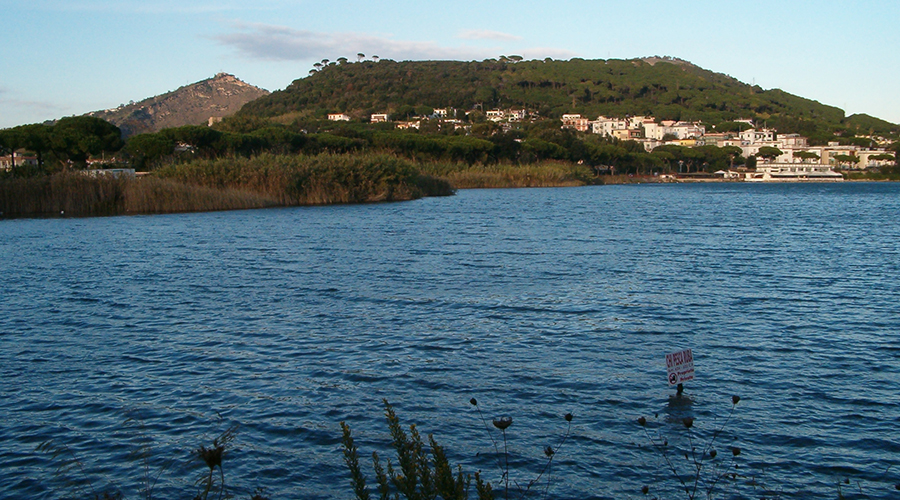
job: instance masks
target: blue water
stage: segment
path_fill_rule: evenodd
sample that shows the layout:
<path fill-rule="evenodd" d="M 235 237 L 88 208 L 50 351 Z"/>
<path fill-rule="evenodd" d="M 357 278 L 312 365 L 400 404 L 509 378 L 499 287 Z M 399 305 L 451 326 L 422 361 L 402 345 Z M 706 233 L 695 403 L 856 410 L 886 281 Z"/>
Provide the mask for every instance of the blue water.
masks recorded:
<path fill-rule="evenodd" d="M 640 498 L 643 484 L 665 498 L 683 498 L 664 459 L 647 437 L 670 440 L 670 460 L 684 472 L 689 442 L 681 418 L 694 416 L 693 443 L 707 443 L 716 428 L 718 459 L 705 461 L 704 478 L 725 470 L 739 474 L 717 484 L 716 497 L 759 497 L 766 487 L 784 498 L 896 498 L 900 465 L 900 184 L 844 183 L 771 185 L 739 184 L 613 186 L 557 189 L 460 191 L 456 196 L 403 203 L 128 217 L 0 221 L 0 498 L 62 498 L 115 488 L 134 499 L 150 483 L 153 498 L 190 498 L 205 467 L 191 453 L 235 424 L 239 426 L 223 465 L 230 493 L 245 499 L 260 485 L 273 498 L 352 498 L 352 491 L 341 453 L 339 421 L 348 421 L 365 458 L 374 450 L 390 457 L 381 399 L 390 400 L 404 424 L 415 423 L 447 448 L 451 459 L 503 489 L 494 446 L 481 418 L 514 417 L 507 434 L 512 481 L 525 487 L 545 463 L 543 448 L 558 445 L 568 430 L 563 414 L 574 413 L 569 435 L 537 489 L 552 498 Z M 687 385 L 688 399 L 674 399 L 666 381 L 665 354 L 685 347 L 693 350 L 697 379 Z M 732 394 L 742 398 L 728 422 Z M 734 470 L 729 449 L 741 447 Z M 648 434 L 635 421 L 649 417 Z"/>

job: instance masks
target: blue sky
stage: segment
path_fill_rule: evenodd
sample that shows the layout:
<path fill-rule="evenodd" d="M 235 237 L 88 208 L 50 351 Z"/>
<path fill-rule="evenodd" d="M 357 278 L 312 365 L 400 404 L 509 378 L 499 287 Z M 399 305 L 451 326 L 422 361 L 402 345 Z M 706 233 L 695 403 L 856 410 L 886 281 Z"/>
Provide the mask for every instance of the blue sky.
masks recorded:
<path fill-rule="evenodd" d="M 578 1 L 530 2 L 457 0 L 452 2 L 334 0 L 327 2 L 275 0 L 0 0 L 0 128 L 84 113 L 154 96 L 223 72 L 269 90 L 283 89 L 295 79 L 305 77 L 315 61 L 345 57 L 355 61 L 357 53 L 397 60 L 445 59 L 478 60 L 516 54 L 529 59 L 582 57 L 586 59 L 629 58 L 657 55 L 675 56 L 766 89 L 776 88 L 844 109 L 848 114 L 865 113 L 900 124 L 900 29 L 900 0 L 817 1 L 787 0 L 730 1 Z"/>

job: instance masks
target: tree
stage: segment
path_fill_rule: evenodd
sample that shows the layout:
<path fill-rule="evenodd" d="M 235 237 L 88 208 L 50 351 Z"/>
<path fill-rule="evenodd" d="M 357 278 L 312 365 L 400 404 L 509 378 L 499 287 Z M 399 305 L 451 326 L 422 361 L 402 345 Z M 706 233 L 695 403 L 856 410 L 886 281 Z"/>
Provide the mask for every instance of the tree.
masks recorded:
<path fill-rule="evenodd" d="M 745 122 L 724 122 L 717 124 L 714 128 L 717 133 L 739 132 L 752 128 L 752 126 Z"/>
<path fill-rule="evenodd" d="M 50 136 L 52 130 L 51 126 L 40 124 L 31 124 L 17 127 L 21 132 L 23 139 L 23 147 L 27 150 L 35 153 L 37 157 L 39 167 L 43 168 L 44 164 L 44 153 L 51 151 Z"/>
<path fill-rule="evenodd" d="M 24 140 L 20 130 L 17 128 L 8 129 L 0 130 L 0 155 L 9 155 L 11 159 L 11 163 L 14 167 L 14 152 L 22 148 Z"/>
<path fill-rule="evenodd" d="M 722 152 L 729 158 L 729 166 L 732 167 L 737 159 L 742 159 L 743 152 L 740 147 L 734 146 L 726 146 L 721 148 Z"/>
<path fill-rule="evenodd" d="M 784 153 L 777 148 L 769 146 L 762 146 L 759 150 L 756 155 L 757 157 L 766 159 L 770 162 Z"/>
<path fill-rule="evenodd" d="M 660 142 L 667 142 L 679 140 L 677 136 L 671 133 L 665 133 L 662 138 Z"/>
<path fill-rule="evenodd" d="M 879 154 L 870 156 L 869 157 L 870 160 L 879 161 L 893 161 L 895 160 L 895 156 L 890 154 Z"/>
<path fill-rule="evenodd" d="M 214 157 L 224 152 L 224 146 L 221 141 L 223 133 L 205 126 L 189 125 L 181 127 L 166 129 L 160 132 L 165 137 L 170 139 L 176 143 L 182 143 L 194 147 L 202 156 L 210 158 Z"/>
<path fill-rule="evenodd" d="M 415 111 L 418 116 L 421 116 L 426 117 L 432 115 L 434 112 L 433 108 L 428 106 L 422 105 L 415 107 Z"/>
<path fill-rule="evenodd" d="M 853 155 L 839 154 L 832 157 L 834 161 L 838 163 L 838 165 L 845 165 L 850 168 L 859 163 L 860 160 L 859 157 Z"/>
<path fill-rule="evenodd" d="M 365 54 L 361 53 L 359 53 L 357 54 L 358 62 L 360 62 L 365 58 Z"/>
<path fill-rule="evenodd" d="M 119 151 L 124 144 L 121 138 L 121 130 L 113 124 L 99 118 L 87 116 L 64 117 L 54 125 L 50 134 L 50 148 L 62 158 L 64 157 L 78 166 L 84 167 L 88 158 L 102 153 Z"/>
<path fill-rule="evenodd" d="M 792 155 L 794 158 L 798 158 L 805 163 L 809 160 L 819 160 L 820 156 L 815 153 L 807 151 L 796 151 Z"/>
<path fill-rule="evenodd" d="M 159 133 L 147 133 L 130 137 L 125 146 L 124 151 L 131 156 L 132 166 L 138 170 L 144 170 L 148 165 L 158 161 L 174 152 L 175 142 L 171 139 Z"/>

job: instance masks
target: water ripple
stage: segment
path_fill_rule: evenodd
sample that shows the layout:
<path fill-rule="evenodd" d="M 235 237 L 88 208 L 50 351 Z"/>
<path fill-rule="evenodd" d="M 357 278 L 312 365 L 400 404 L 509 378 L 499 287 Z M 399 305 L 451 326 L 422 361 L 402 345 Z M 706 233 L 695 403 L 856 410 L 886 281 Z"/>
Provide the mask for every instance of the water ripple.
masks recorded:
<path fill-rule="evenodd" d="M 132 453 L 150 442 L 156 466 L 176 460 L 156 490 L 160 498 L 190 495 L 196 467 L 189 454 L 235 423 L 240 426 L 228 469 L 237 496 L 248 496 L 260 484 L 274 497 L 330 498 L 347 496 L 350 489 L 340 450 L 338 421 L 349 421 L 364 453 L 388 450 L 381 399 L 393 402 L 402 420 L 434 434 L 456 461 L 497 481 L 496 453 L 470 397 L 476 397 L 487 418 L 511 414 L 510 452 L 521 481 L 541 466 L 544 446 L 558 442 L 567 427 L 562 414 L 575 413 L 570 439 L 553 464 L 553 498 L 631 498 L 649 480 L 664 494 L 673 484 L 635 419 L 655 416 L 653 428 L 683 450 L 683 417 L 695 416 L 697 438 L 708 437 L 727 417 L 733 393 L 743 398 L 720 440 L 721 450 L 740 445 L 742 467 L 786 498 L 833 497 L 840 479 L 858 480 L 868 498 L 892 498 L 900 449 L 894 430 L 900 422 L 900 343 L 896 305 L 900 299 L 898 185 L 848 183 L 837 186 L 805 185 L 618 186 L 571 189 L 463 191 L 454 197 L 397 204 L 90 219 L 0 221 L 0 280 L 5 296 L 0 309 L 0 497 L 57 498 L 62 490 L 48 456 L 34 450 L 49 439 L 73 450 L 100 484 L 113 483 L 135 498 L 143 469 Z M 675 399 L 665 383 L 664 353 L 693 347 L 698 379 L 688 386 L 689 399 Z"/>

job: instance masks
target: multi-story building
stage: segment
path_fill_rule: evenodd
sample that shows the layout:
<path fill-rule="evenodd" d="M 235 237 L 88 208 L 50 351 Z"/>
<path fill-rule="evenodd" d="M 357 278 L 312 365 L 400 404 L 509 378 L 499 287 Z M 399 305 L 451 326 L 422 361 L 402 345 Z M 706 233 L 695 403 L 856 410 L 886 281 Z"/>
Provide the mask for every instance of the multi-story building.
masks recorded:
<path fill-rule="evenodd" d="M 587 132 L 590 126 L 590 121 L 585 117 L 583 117 L 579 114 L 565 114 L 561 116 L 562 123 L 564 128 L 571 128 L 581 132 Z"/>

